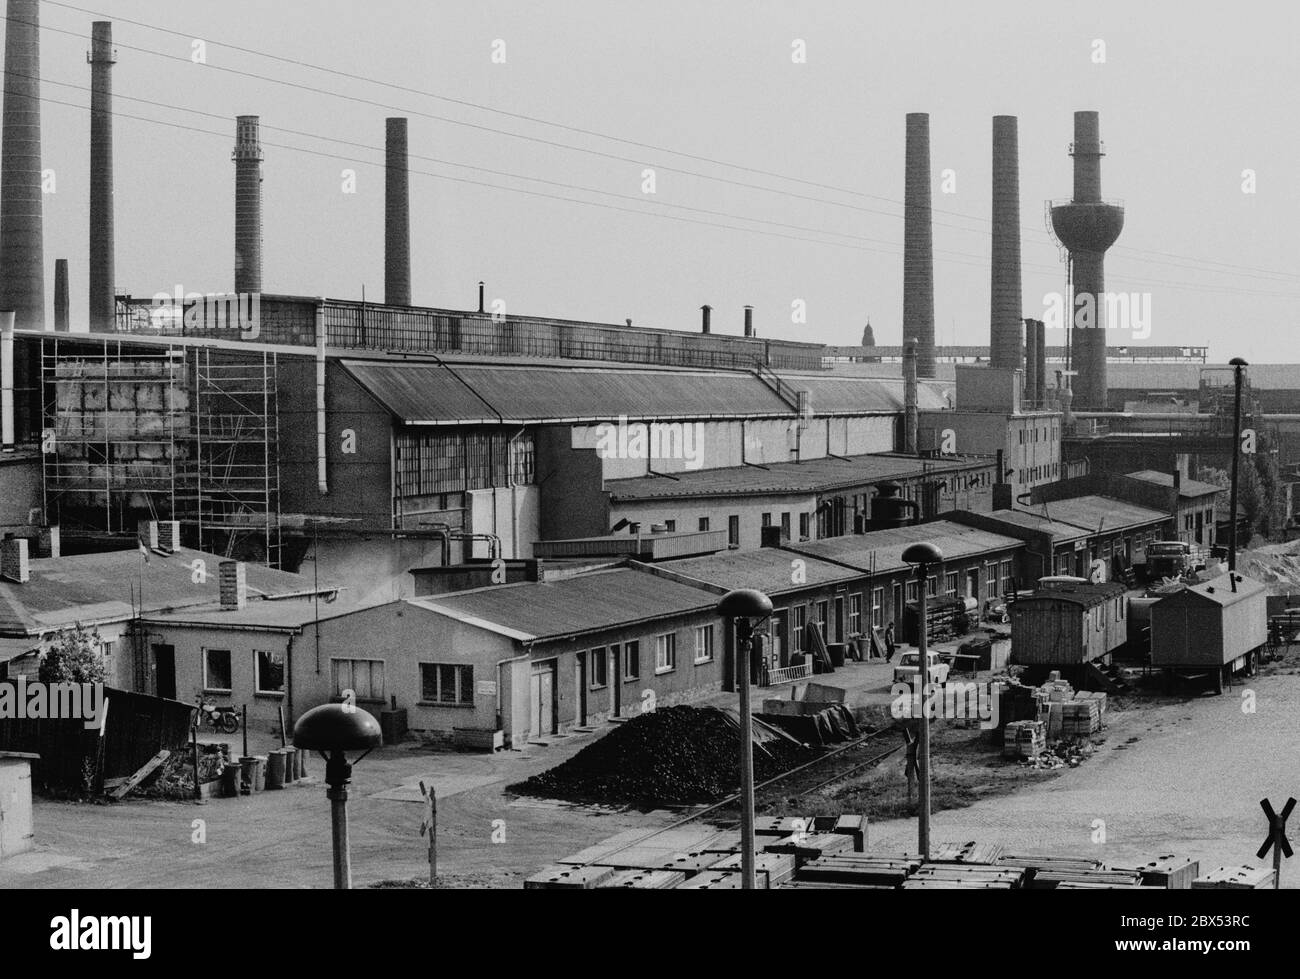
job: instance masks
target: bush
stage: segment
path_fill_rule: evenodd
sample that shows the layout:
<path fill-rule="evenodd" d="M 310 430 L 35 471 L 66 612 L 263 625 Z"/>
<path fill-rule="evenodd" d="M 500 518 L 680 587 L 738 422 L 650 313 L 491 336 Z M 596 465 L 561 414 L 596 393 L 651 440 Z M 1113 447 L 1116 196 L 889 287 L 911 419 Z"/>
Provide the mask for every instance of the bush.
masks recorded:
<path fill-rule="evenodd" d="M 107 670 L 103 650 L 103 641 L 97 629 L 87 632 L 82 626 L 78 625 L 71 629 L 65 629 L 57 635 L 41 659 L 38 672 L 39 680 L 45 683 L 75 682 L 80 683 L 103 683 L 106 679 Z"/>

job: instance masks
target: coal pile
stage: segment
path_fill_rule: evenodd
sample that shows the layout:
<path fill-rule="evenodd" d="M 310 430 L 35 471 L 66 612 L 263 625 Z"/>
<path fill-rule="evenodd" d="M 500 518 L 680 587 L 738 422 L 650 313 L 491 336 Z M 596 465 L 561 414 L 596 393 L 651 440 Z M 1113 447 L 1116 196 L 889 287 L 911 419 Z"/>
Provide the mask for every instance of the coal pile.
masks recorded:
<path fill-rule="evenodd" d="M 738 790 L 739 724 L 733 716 L 717 709 L 682 706 L 660 709 L 634 717 L 556 767 L 509 787 L 518 794 L 575 801 L 637 805 L 650 807 L 715 802 Z M 755 781 L 767 780 L 815 757 L 820 753 L 782 738 L 769 738 L 754 746 Z"/>

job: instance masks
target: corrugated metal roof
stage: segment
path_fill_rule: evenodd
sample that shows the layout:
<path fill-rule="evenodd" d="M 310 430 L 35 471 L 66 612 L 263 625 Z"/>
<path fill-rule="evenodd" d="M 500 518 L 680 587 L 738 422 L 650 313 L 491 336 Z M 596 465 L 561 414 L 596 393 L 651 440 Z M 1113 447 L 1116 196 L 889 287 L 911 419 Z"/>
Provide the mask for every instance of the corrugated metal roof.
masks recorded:
<path fill-rule="evenodd" d="M 756 376 L 741 371 L 722 371 L 465 364 L 448 365 L 350 360 L 341 361 L 350 374 L 397 417 L 408 423 L 461 423 L 484 422 L 518 424 L 565 420 L 613 420 L 619 418 L 690 418 L 794 415 L 794 409 Z"/>
<path fill-rule="evenodd" d="M 1169 514 L 1138 506 L 1108 497 L 1093 495 L 1086 495 L 1063 500 L 1052 501 L 1034 508 L 1017 507 L 1021 512 L 1046 513 L 1052 520 L 1082 528 L 1092 533 L 1117 531 L 1147 524 L 1163 522 L 1169 519 Z"/>
<path fill-rule="evenodd" d="M 920 460 L 915 457 L 868 454 L 853 457 L 812 459 L 806 461 L 673 472 L 672 477 L 650 476 L 606 481 L 605 486 L 613 502 L 638 500 L 712 496 L 809 494 L 872 484 L 883 481 L 988 467 L 988 460 L 966 459 L 946 459 Z"/>
<path fill-rule="evenodd" d="M 23 584 L 0 581 L 0 635 L 19 636 L 37 635 L 81 623 L 123 621 L 133 618 L 132 591 L 142 587 L 144 613 L 219 603 L 219 565 L 223 557 L 194 550 L 183 550 L 166 556 L 153 552 L 143 564 L 138 547 L 127 550 L 52 558 L 36 558 L 29 560 L 30 581 Z M 246 564 L 246 580 L 250 595 L 282 596 L 312 592 L 312 579 L 254 564 Z M 195 583 L 191 568 L 195 560 L 205 561 L 206 579 Z M 322 590 L 332 590 L 333 585 L 321 584 Z"/>
<path fill-rule="evenodd" d="M 1192 479 L 1183 479 L 1180 483 L 1180 496 L 1189 498 L 1203 496 L 1223 492 L 1222 488 L 1209 483 Z M 1150 470 L 1144 470 L 1139 472 L 1127 473 L 1124 477 L 1143 481 L 1170 488 L 1173 484 L 1173 474 Z"/>
<path fill-rule="evenodd" d="M 397 604 L 393 602 L 372 605 L 355 605 L 339 601 L 318 603 L 310 598 L 252 601 L 243 609 L 223 609 L 217 604 L 144 616 L 143 621 L 150 624 L 181 626 L 189 625 L 213 628 L 228 626 L 249 629 L 264 628 L 270 631 L 296 631 L 318 620 L 324 621 L 387 604 Z"/>
<path fill-rule="evenodd" d="M 1012 607 L 1013 614 L 1016 606 L 1025 601 L 1062 602 L 1079 606 L 1083 608 L 1091 608 L 1124 594 L 1125 588 L 1122 584 L 1111 582 L 1103 583 L 1084 583 L 1036 589 L 1031 595 L 1017 601 Z"/>
<path fill-rule="evenodd" d="M 666 570 L 730 590 L 741 588 L 756 588 L 771 595 L 858 578 L 860 573 L 815 558 L 798 556 L 778 548 L 761 548 L 752 550 L 735 550 L 708 556 L 669 561 L 659 565 Z M 792 560 L 803 560 L 805 581 L 798 584 L 792 583 Z"/>
<path fill-rule="evenodd" d="M 524 641 L 554 638 L 715 608 L 718 597 L 710 592 L 638 570 L 622 569 L 589 573 L 555 581 L 498 586 L 433 597 L 408 600 L 409 604 Z"/>
<path fill-rule="evenodd" d="M 1022 540 L 980 530 L 945 520 L 938 520 L 905 527 L 789 545 L 788 551 L 840 562 L 867 571 L 890 572 L 911 567 L 902 558 L 903 551 L 914 542 L 934 543 L 942 552 L 946 560 L 965 558 L 1008 549 L 1024 548 Z"/>

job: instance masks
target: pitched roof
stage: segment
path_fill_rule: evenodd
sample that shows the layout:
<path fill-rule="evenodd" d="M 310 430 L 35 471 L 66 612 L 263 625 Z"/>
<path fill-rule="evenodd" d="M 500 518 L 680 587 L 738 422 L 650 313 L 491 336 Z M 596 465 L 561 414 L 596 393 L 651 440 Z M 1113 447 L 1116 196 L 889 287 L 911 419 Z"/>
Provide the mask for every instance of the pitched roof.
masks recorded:
<path fill-rule="evenodd" d="M 1222 488 L 1213 484 L 1193 479 L 1183 479 L 1180 483 L 1180 497 L 1192 498 L 1224 492 Z M 1124 478 L 1134 479 L 1170 488 L 1173 484 L 1173 474 L 1151 470 L 1140 471 L 1124 474 Z"/>
<path fill-rule="evenodd" d="M 913 543 L 926 542 L 935 544 L 942 552 L 946 560 L 960 559 L 1025 546 L 1021 540 L 977 529 L 945 520 L 938 520 L 909 526 L 788 545 L 786 551 L 839 562 L 862 570 L 882 573 L 908 569 L 909 565 L 902 558 L 903 551 Z"/>
<path fill-rule="evenodd" d="M 1172 600 L 1175 604 L 1191 600 L 1208 602 L 1224 607 L 1234 604 L 1266 590 L 1265 585 L 1236 573 L 1237 586 L 1234 592 L 1229 574 L 1227 573 L 1197 584 L 1189 586 L 1164 597 L 1152 609 Z"/>
<path fill-rule="evenodd" d="M 1168 521 L 1169 514 L 1099 495 L 1086 495 L 1051 502 L 1033 507 L 1017 507 L 1021 512 L 1045 514 L 1053 521 L 1076 526 L 1095 534 L 1122 530 L 1137 526 Z"/>
<path fill-rule="evenodd" d="M 1081 582 L 1036 589 L 1031 595 L 1017 601 L 1042 600 L 1071 603 L 1086 608 L 1090 608 L 1122 595 L 1125 591 L 1124 585 L 1116 582 L 1090 583 Z"/>
<path fill-rule="evenodd" d="M 1048 534 L 1054 542 L 1068 542 L 1088 536 L 1089 530 L 1043 516 L 1040 510 L 1034 512 L 1023 510 L 1000 509 L 984 515 L 985 519 L 997 521 L 1006 525 Z"/>
<path fill-rule="evenodd" d="M 727 589 L 756 588 L 771 595 L 858 578 L 860 573 L 815 558 L 798 556 L 779 548 L 727 551 L 712 555 L 667 561 L 657 565 L 665 570 Z M 792 583 L 792 562 L 797 559 L 803 562 L 803 581 Z"/>
<path fill-rule="evenodd" d="M 630 568 L 589 573 L 548 582 L 531 582 L 496 586 L 432 597 L 408 599 L 407 603 L 524 642 L 604 630 L 622 625 L 713 609 L 719 597 L 708 591 Z"/>
<path fill-rule="evenodd" d="M 219 566 L 224 557 L 187 548 L 167 556 L 153 551 L 145 563 L 138 548 L 100 553 L 29 560 L 30 581 L 20 584 L 0 580 L 0 636 L 35 636 L 74 625 L 126 621 L 133 617 L 133 590 L 144 596 L 135 600 L 146 614 L 219 603 Z M 312 579 L 258 565 L 246 564 L 246 578 L 250 599 L 312 593 Z M 204 561 L 205 576 L 201 582 L 194 582 L 193 561 Z M 320 584 L 320 591 L 336 590 L 333 584 Z"/>
<path fill-rule="evenodd" d="M 989 460 L 969 458 L 928 459 L 884 454 L 865 454 L 853 457 L 812 459 L 799 462 L 787 462 L 674 472 L 671 477 L 645 476 L 605 481 L 605 486 L 613 502 L 641 500 L 743 495 L 750 496 L 810 494 L 864 486 L 879 482 L 988 467 Z"/>
<path fill-rule="evenodd" d="M 207 603 L 201 606 L 145 615 L 141 621 L 159 625 L 204 627 L 217 629 L 226 626 L 248 629 L 295 632 L 316 621 L 324 621 L 388 604 L 397 604 L 392 601 L 375 605 L 360 605 L 337 601 L 316 602 L 309 597 L 287 599 L 250 601 L 244 609 L 223 609 L 216 603 Z"/>

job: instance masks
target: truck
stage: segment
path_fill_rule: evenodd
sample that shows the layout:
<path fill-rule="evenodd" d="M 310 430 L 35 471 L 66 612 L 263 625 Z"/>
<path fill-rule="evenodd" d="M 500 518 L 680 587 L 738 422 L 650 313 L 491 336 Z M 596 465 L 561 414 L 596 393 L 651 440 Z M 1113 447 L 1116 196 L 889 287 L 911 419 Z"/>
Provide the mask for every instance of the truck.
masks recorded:
<path fill-rule="evenodd" d="M 1205 558 L 1201 549 L 1182 541 L 1157 541 L 1147 544 L 1145 548 L 1146 574 L 1149 579 L 1176 578 L 1190 571 L 1205 569 Z"/>
<path fill-rule="evenodd" d="M 893 671 L 893 682 L 911 683 L 919 672 L 920 654 L 917 649 L 902 654 Z M 945 684 L 951 668 L 950 664 L 944 661 L 937 652 L 929 651 L 927 655 L 928 665 L 928 683 Z"/>

